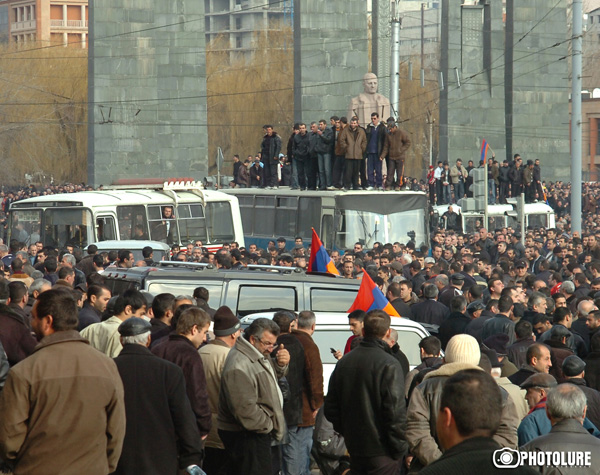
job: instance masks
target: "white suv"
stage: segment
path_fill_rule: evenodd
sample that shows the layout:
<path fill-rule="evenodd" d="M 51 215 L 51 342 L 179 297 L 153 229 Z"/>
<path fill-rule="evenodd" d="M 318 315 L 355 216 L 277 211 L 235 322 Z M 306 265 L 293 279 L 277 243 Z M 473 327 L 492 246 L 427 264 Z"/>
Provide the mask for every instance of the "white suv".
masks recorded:
<path fill-rule="evenodd" d="M 348 339 L 352 334 L 349 328 L 347 313 L 315 312 L 316 318 L 316 327 L 313 339 L 319 348 L 324 374 L 324 388 L 327 393 L 328 381 L 337 361 L 331 352 L 331 348 L 343 351 Z M 421 363 L 420 356 L 419 342 L 429 335 L 428 331 L 418 323 L 405 318 L 391 317 L 391 327 L 398 331 L 398 343 L 401 349 L 407 357 L 412 369 Z M 248 327 L 254 319 L 262 317 L 272 319 L 274 313 L 270 312 L 252 314 L 242 318 L 241 323 L 244 328 Z"/>

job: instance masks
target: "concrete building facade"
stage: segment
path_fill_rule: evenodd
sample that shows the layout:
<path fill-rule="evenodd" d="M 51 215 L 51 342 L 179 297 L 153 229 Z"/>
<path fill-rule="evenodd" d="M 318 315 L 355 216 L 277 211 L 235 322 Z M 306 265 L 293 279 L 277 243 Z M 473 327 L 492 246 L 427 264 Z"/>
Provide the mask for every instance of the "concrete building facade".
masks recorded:
<path fill-rule="evenodd" d="M 144 178 L 205 177 L 208 171 L 206 109 L 206 60 L 205 56 L 204 3 L 190 0 L 180 0 L 176 2 L 153 2 L 149 0 L 104 0 L 91 11 L 88 85 L 89 89 L 88 166 L 88 183 L 94 185 L 113 183 L 117 178 Z"/>

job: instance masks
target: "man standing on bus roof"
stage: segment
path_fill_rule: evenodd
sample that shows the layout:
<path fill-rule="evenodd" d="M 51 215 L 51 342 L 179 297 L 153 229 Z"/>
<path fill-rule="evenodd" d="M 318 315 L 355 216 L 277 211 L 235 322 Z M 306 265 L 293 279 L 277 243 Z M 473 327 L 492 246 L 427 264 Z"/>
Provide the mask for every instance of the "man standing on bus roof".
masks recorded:
<path fill-rule="evenodd" d="M 389 191 L 394 183 L 394 174 L 397 173 L 396 191 L 400 190 L 404 183 L 404 165 L 406 154 L 411 145 L 410 139 L 407 133 L 398 127 L 396 122 L 391 116 L 387 122 L 389 132 L 386 136 L 385 140 L 385 144 L 380 157 L 381 162 L 387 156 L 389 156 L 389 166 L 387 172 L 387 177 L 385 189 Z"/>
<path fill-rule="evenodd" d="M 261 160 L 264 165 L 264 172 L 265 186 L 270 189 L 278 189 L 278 184 L 277 169 L 279 162 L 278 162 L 282 144 L 280 136 L 274 131 L 272 125 L 265 125 L 264 128 L 266 132 L 261 143 Z"/>

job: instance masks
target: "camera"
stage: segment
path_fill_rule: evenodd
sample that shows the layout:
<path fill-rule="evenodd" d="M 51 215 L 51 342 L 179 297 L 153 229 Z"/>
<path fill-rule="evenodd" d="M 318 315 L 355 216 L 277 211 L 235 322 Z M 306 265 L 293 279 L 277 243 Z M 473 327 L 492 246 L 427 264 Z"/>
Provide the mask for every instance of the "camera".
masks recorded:
<path fill-rule="evenodd" d="M 520 464 L 520 455 L 519 451 L 508 448 L 501 448 L 503 449 L 496 450 L 493 454 L 493 461 L 494 465 L 498 468 L 517 468 Z"/>

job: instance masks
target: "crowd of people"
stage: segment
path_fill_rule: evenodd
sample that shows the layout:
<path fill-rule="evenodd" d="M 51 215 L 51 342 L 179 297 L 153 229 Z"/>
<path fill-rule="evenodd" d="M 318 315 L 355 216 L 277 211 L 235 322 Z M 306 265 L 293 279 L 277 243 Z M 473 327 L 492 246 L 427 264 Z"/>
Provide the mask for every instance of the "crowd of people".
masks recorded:
<path fill-rule="evenodd" d="M 244 332 L 236 315 L 228 307 L 210 308 L 208 289 L 199 286 L 192 295 L 150 294 L 131 289 L 113 297 L 102 277 L 106 268 L 153 265 L 152 248 L 144 249 L 144 259 L 137 262 L 129 250 L 103 254 L 92 244 L 85 255 L 76 246 L 58 250 L 42 243 L 0 245 L 4 276 L 0 281 L 0 378 L 4 385 L 0 401 L 0 456 L 16 474 L 40 471 L 47 473 L 176 473 L 178 469 L 211 474 L 310 473 L 311 456 L 322 470 L 358 473 L 450 473 L 454 470 L 492 470 L 502 447 L 524 451 L 555 450 L 591 452 L 591 464 L 597 464 L 600 425 L 600 232 L 590 220 L 587 233 L 571 233 L 558 229 L 529 229 L 523 240 L 510 227 L 466 235 L 439 229 L 432 233 L 430 246 L 415 247 L 414 243 L 376 243 L 371 250 L 358 243 L 343 252 L 331 251 L 330 256 L 344 279 L 362 279 L 367 273 L 400 316 L 422 324 L 432 334 L 420 341 L 421 364 L 412 370 L 389 316 L 381 310 L 357 311 L 348 314 L 349 338 L 345 348 L 335 349 L 336 367 L 325 388 L 321 355 L 313 337 L 318 322 L 312 311 L 279 311 L 271 319 L 257 318 Z M 232 243 L 211 254 L 198 241 L 174 250 L 173 259 L 214 264 L 217 268 L 241 269 L 250 263 L 305 267 L 311 252 L 299 238 L 292 243 L 280 237 L 264 249 Z M 557 200 L 568 197 L 569 187 L 558 183 L 549 194 Z M 591 206 L 596 187 L 590 184 L 585 206 Z M 526 464 L 516 473 L 533 473 Z"/>

